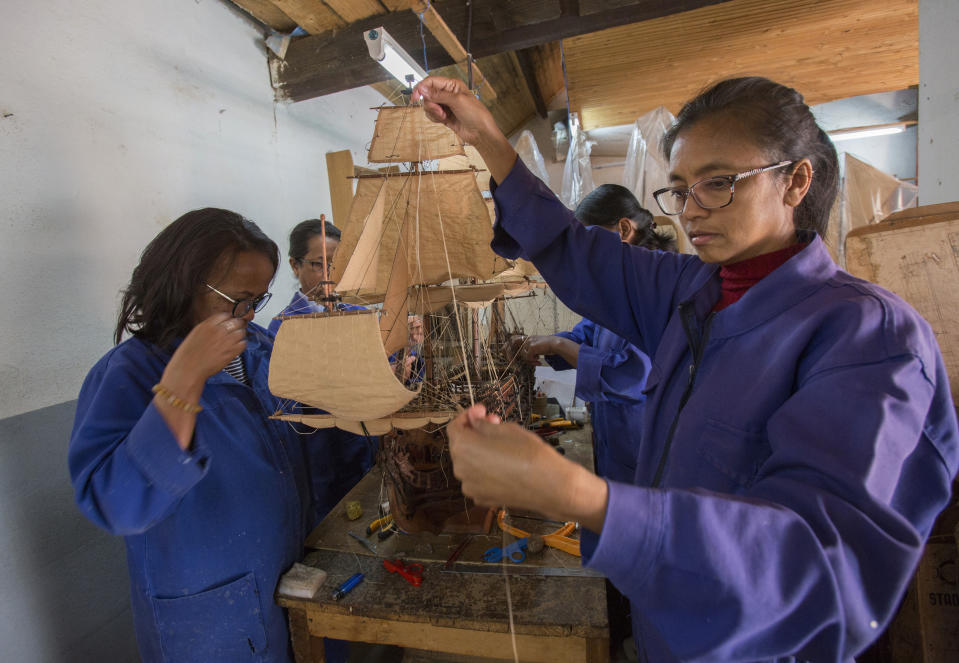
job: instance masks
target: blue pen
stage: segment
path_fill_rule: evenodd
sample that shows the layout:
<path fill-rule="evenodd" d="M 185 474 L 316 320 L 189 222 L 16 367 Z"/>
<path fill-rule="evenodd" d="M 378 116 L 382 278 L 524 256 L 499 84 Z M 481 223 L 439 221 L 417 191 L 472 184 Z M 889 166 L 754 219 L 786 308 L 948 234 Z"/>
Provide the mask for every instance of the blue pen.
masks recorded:
<path fill-rule="evenodd" d="M 332 600 L 339 600 L 353 589 L 357 585 L 364 579 L 364 573 L 356 573 L 348 579 L 336 589 L 332 595 Z"/>

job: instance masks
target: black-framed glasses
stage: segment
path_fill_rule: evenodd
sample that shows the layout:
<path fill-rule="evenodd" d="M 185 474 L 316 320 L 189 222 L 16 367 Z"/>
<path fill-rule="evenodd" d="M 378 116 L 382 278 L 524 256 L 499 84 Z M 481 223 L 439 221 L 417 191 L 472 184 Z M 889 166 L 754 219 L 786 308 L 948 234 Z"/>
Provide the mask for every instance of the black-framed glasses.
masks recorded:
<path fill-rule="evenodd" d="M 741 180 L 764 172 L 785 167 L 795 163 L 792 159 L 736 174 L 709 177 L 698 181 L 689 187 L 681 186 L 661 188 L 653 193 L 654 198 L 663 212 L 668 215 L 680 215 L 684 210 L 690 194 L 702 209 L 716 209 L 726 207 L 733 202 L 736 183 Z"/>
<path fill-rule="evenodd" d="M 206 286 L 211 290 L 233 304 L 232 316 L 236 318 L 244 317 L 252 310 L 256 313 L 261 311 L 265 307 L 273 293 L 266 292 L 254 298 L 236 300 L 225 294 L 207 283 Z"/>

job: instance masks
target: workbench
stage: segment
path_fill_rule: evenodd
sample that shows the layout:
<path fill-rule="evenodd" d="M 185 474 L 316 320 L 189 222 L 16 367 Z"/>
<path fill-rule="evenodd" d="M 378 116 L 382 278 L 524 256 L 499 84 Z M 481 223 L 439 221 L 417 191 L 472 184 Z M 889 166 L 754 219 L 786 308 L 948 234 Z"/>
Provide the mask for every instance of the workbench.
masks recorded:
<path fill-rule="evenodd" d="M 525 563 L 493 564 L 481 561 L 484 550 L 516 540 L 500 531 L 494 520 L 490 534 L 473 535 L 449 571 L 443 566 L 467 536 L 463 534 L 394 534 L 382 542 L 375 534 L 367 539 L 376 547 L 375 555 L 348 534 L 349 530 L 365 539 L 367 525 L 378 516 L 377 507 L 386 497 L 378 464 L 363 478 L 306 539 L 310 550 L 302 563 L 324 569 L 329 575 L 312 600 L 276 594 L 277 603 L 289 610 L 290 627 L 296 663 L 323 662 L 323 637 L 447 653 L 451 662 L 467 656 L 514 660 L 507 592 L 511 598 L 516 650 L 520 661 L 551 663 L 608 662 L 609 631 L 604 578 L 593 570 L 581 568 L 579 557 L 548 547 L 538 555 L 528 554 Z M 592 468 L 591 434 L 588 428 L 560 433 L 560 444 L 568 457 Z M 423 564 L 423 582 L 417 587 L 383 568 L 383 560 L 398 558 Z M 531 513 L 510 512 L 510 524 L 535 534 L 556 530 L 559 524 L 534 520 Z M 331 598 L 335 588 L 357 572 L 365 573 L 364 581 L 338 602 Z M 346 516 L 346 502 L 360 501 L 364 516 L 352 522 Z"/>

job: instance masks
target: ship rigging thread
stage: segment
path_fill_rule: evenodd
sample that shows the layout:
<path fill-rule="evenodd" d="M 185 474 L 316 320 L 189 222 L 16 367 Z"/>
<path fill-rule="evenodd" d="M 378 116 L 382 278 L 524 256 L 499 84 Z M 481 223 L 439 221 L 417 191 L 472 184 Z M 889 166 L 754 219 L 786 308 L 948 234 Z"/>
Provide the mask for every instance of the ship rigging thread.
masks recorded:
<path fill-rule="evenodd" d="M 284 316 L 276 335 L 269 379 L 271 391 L 287 401 L 275 418 L 315 428 L 336 427 L 361 435 L 381 437 L 380 458 L 383 468 L 380 503 L 388 499 L 397 526 L 408 531 L 483 531 L 488 509 L 471 504 L 453 474 L 445 428 L 462 408 L 481 402 L 504 420 L 525 421 L 532 409 L 533 368 L 507 351 L 511 327 L 518 331 L 517 318 L 505 299 L 524 295 L 543 285 L 528 278 L 536 272 L 529 263 L 504 261 L 489 249 L 493 231 L 492 204 L 481 193 L 489 179 L 477 151 L 462 144 L 449 128 L 427 121 L 422 106 L 380 107 L 367 158 L 371 164 L 393 164 L 355 177 L 356 191 L 327 277 L 344 303 L 368 307 L 347 312 L 334 305 L 321 312 Z M 509 576 L 504 569 L 511 639 L 518 660 Z M 421 340 L 413 340 L 410 322 L 422 324 Z M 319 293 L 305 292 L 314 302 Z"/>

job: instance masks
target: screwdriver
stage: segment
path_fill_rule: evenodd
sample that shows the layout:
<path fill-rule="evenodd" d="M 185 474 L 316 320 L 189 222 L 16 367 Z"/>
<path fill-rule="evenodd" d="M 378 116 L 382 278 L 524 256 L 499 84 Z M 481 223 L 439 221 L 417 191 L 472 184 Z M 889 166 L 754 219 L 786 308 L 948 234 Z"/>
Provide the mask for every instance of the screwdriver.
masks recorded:
<path fill-rule="evenodd" d="M 338 600 L 342 598 L 364 579 L 364 573 L 356 573 L 339 586 L 332 594 L 332 600 Z"/>

